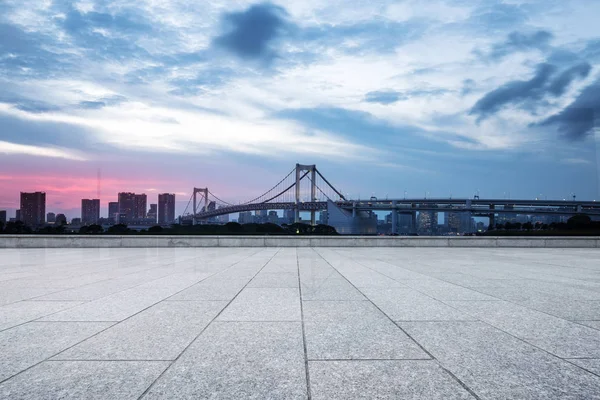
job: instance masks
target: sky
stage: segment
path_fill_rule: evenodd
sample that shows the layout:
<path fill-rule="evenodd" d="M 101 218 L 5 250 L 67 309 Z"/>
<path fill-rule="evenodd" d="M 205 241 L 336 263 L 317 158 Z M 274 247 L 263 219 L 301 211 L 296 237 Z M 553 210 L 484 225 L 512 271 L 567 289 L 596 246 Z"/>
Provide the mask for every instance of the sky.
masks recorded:
<path fill-rule="evenodd" d="M 183 211 L 194 187 L 208 187 L 218 196 L 234 203 L 255 197 L 283 178 L 297 163 L 314 164 L 332 184 L 351 197 L 459 197 L 564 199 L 576 194 L 577 199 L 600 200 L 598 151 L 600 112 L 600 2 L 587 0 L 381 0 L 277 1 L 269 2 L 210 0 L 1 0 L 0 5 L 0 208 L 15 214 L 21 191 L 47 191 L 47 211 L 64 212 L 70 217 L 80 216 L 80 198 L 97 198 L 99 173 L 103 214 L 120 190 L 147 194 L 151 204 L 161 192 L 177 193 L 177 212 Z"/>

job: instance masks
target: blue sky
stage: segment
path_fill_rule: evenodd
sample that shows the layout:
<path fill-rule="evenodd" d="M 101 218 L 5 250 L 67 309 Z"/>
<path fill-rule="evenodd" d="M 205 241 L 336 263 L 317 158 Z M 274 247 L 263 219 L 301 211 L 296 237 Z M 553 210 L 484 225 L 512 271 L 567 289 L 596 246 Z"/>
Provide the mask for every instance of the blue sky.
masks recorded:
<path fill-rule="evenodd" d="M 564 198 L 575 192 L 579 199 L 600 199 L 598 156 L 600 90 L 600 1 L 514 0 L 277 1 L 264 3 L 247 1 L 127 0 L 3 0 L 0 9 L 0 208 L 17 209 L 18 191 L 47 190 L 49 209 L 74 213 L 80 198 L 96 196 L 96 174 L 101 169 L 103 208 L 121 190 L 152 193 L 175 192 L 184 206 L 194 186 L 205 187 L 234 202 L 259 194 L 281 178 L 297 163 L 316 164 L 328 179 L 352 197 L 384 196 L 437 197 L 471 197 L 478 189 L 482 197 Z"/>

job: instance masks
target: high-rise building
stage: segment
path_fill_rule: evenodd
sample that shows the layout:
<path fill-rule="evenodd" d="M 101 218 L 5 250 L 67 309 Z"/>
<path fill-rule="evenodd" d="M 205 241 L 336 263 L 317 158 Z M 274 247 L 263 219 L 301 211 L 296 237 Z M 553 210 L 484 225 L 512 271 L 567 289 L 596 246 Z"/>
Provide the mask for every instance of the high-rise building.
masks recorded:
<path fill-rule="evenodd" d="M 117 202 L 109 202 L 108 205 L 108 218 L 113 220 L 113 222 L 116 221 L 116 215 L 118 214 L 119 210 L 119 203 Z"/>
<path fill-rule="evenodd" d="M 81 222 L 84 224 L 96 224 L 100 217 L 100 199 L 82 199 L 81 214 Z"/>
<path fill-rule="evenodd" d="M 246 211 L 248 212 L 240 212 L 239 215 L 238 222 L 241 224 L 253 223 L 254 221 L 254 216 L 253 216 L 251 211 Z"/>
<path fill-rule="evenodd" d="M 0 210 L 0 223 L 6 223 L 7 221 L 7 214 L 6 210 Z"/>
<path fill-rule="evenodd" d="M 15 212 L 15 221 L 21 221 L 21 210 L 19 209 L 18 208 Z"/>
<path fill-rule="evenodd" d="M 56 221 L 56 214 L 52 212 L 48 212 L 46 216 L 46 222 L 49 223 L 55 223 Z"/>
<path fill-rule="evenodd" d="M 147 210 L 147 198 L 146 194 L 136 194 L 135 197 L 133 214 L 133 218 L 136 219 L 141 219 L 146 218 Z"/>
<path fill-rule="evenodd" d="M 438 217 L 438 213 L 433 211 L 419 211 L 417 224 L 418 228 L 418 232 L 423 234 L 430 235 L 435 234 L 437 230 Z"/>
<path fill-rule="evenodd" d="M 158 195 L 158 223 L 163 224 L 172 223 L 175 219 L 175 194 L 164 193 Z"/>
<path fill-rule="evenodd" d="M 29 193 L 21 192 L 20 197 L 20 220 L 24 222 L 26 225 L 35 226 L 45 224 L 46 204 L 46 196 L 45 192 L 39 192 Z"/>
<path fill-rule="evenodd" d="M 279 217 L 277 211 L 276 211 L 273 210 L 268 212 L 268 222 L 274 224 L 279 224 Z"/>
<path fill-rule="evenodd" d="M 154 220 L 156 223 L 158 212 L 157 204 L 150 204 L 150 208 L 148 212 L 147 213 L 147 218 L 150 219 Z"/>
<path fill-rule="evenodd" d="M 130 192 L 122 192 L 118 194 L 118 200 L 119 208 L 118 213 L 120 216 L 124 216 L 127 221 L 145 218 L 146 216 L 147 198 L 145 194 L 137 194 Z M 125 222 L 120 220 L 123 218 L 119 218 L 120 222 Z"/>

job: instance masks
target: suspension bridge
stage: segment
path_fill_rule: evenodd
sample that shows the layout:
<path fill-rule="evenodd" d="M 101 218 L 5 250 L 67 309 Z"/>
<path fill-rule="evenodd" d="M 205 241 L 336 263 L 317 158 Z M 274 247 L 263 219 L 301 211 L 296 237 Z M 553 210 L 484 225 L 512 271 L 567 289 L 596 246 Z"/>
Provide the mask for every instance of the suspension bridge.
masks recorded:
<path fill-rule="evenodd" d="M 194 224 L 222 215 L 261 210 L 294 210 L 294 222 L 300 222 L 300 212 L 310 212 L 312 225 L 316 224 L 316 212 L 327 210 L 329 215 L 333 209 L 339 210 L 338 215 L 344 215 L 349 219 L 363 218 L 375 211 L 385 211 L 392 212 L 392 231 L 396 227 L 399 214 L 411 214 L 413 221 L 415 227 L 417 212 L 435 212 L 468 213 L 472 216 L 489 218 L 490 224 L 494 225 L 496 215 L 508 214 L 535 215 L 555 215 L 570 216 L 583 213 L 592 216 L 600 216 L 600 202 L 592 201 L 558 200 L 543 200 L 539 199 L 529 200 L 481 199 L 477 195 L 472 199 L 461 198 L 453 199 L 418 198 L 408 199 L 379 199 L 372 197 L 366 201 L 346 198 L 339 189 L 332 185 L 314 165 L 296 164 L 295 168 L 276 184 L 259 196 L 249 200 L 235 204 L 224 200 L 212 193 L 209 188 L 194 188 L 193 193 L 184 212 L 184 218 L 191 218 Z M 191 214 L 187 212 L 192 204 Z"/>

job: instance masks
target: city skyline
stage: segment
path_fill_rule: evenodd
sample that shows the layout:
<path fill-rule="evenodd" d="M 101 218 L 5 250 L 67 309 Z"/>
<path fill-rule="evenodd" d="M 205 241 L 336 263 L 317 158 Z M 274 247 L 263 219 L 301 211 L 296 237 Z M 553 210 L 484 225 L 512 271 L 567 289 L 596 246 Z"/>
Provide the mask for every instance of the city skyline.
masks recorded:
<path fill-rule="evenodd" d="M 176 215 L 182 212 L 193 187 L 208 187 L 221 197 L 242 202 L 272 185 L 292 163 L 318 163 L 332 181 L 352 197 L 426 197 L 472 197 L 478 190 L 483 197 L 563 199 L 575 193 L 578 199 L 600 200 L 598 150 L 600 107 L 600 29 L 594 16 L 600 14 L 600 3 L 578 0 L 476 1 L 438 0 L 433 2 L 399 1 L 363 2 L 347 8 L 341 0 L 329 2 L 197 2 L 190 4 L 151 2 L 83 1 L 65 2 L 5 0 L 0 6 L 0 127 L 0 208 L 13 213 L 19 206 L 19 192 L 46 191 L 49 210 L 73 215 L 81 199 L 100 198 L 103 213 L 119 191 L 153 194 L 168 192 L 177 194 Z"/>

